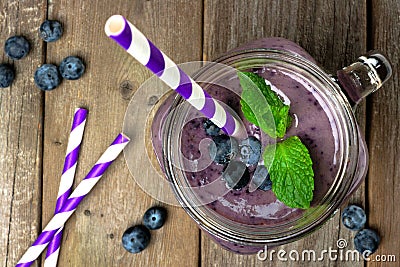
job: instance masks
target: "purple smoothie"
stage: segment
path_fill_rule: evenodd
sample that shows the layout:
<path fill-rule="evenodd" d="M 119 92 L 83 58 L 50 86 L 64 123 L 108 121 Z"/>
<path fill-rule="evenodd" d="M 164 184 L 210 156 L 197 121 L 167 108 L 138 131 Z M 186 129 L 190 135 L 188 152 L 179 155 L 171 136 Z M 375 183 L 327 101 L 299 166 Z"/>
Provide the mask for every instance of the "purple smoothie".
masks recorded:
<path fill-rule="evenodd" d="M 181 131 L 180 147 L 183 157 L 187 159 L 189 163 L 183 163 L 192 171 L 186 171 L 185 175 L 190 185 L 197 189 L 197 197 L 204 200 L 209 211 L 230 221 L 245 225 L 260 225 L 268 227 L 279 226 L 289 221 L 293 222 L 304 214 L 304 210 L 287 207 L 277 199 L 272 191 L 250 190 L 250 184 L 239 190 L 228 189 L 221 176 L 225 166 L 212 162 L 205 148 L 211 143 L 211 139 L 206 133 L 202 125 L 205 119 L 203 114 L 191 107 L 187 117 L 196 119 L 189 119 Z M 338 131 L 327 104 L 310 83 L 299 75 L 280 69 L 262 67 L 250 70 L 263 77 L 282 98 L 290 107 L 290 113 L 293 118 L 292 123 L 283 139 L 296 135 L 300 138 L 308 149 L 313 162 L 314 178 L 314 196 L 310 207 L 317 206 L 326 195 L 334 182 L 338 171 L 339 151 Z M 224 86 L 212 85 L 207 85 L 203 87 L 211 96 L 225 103 L 237 113 L 244 123 L 248 136 L 254 136 L 260 140 L 263 148 L 268 144 L 277 142 L 245 119 L 240 107 L 240 95 L 242 90 L 237 75 L 232 75 L 219 82 Z M 230 52 L 259 48 L 270 48 L 290 52 L 305 58 L 314 63 L 316 63 L 309 54 L 296 44 L 283 38 L 264 38 L 235 49 Z M 155 152 L 163 169 L 162 127 L 165 117 L 170 113 L 169 108 L 176 94 L 174 94 L 161 104 L 152 125 L 152 139 Z M 253 247 L 245 247 L 220 240 L 214 236 L 215 240 L 228 249 L 242 253 L 255 253 L 259 248 Z M 209 163 L 205 169 L 193 170 L 193 162 L 200 163 L 204 162 Z M 251 178 L 256 166 L 248 166 Z M 209 201 L 210 195 L 214 197 L 213 201 Z"/>
<path fill-rule="evenodd" d="M 313 163 L 313 168 L 315 176 L 315 182 L 314 197 L 311 205 L 318 203 L 327 192 L 335 178 L 337 169 L 334 155 L 337 150 L 333 133 L 336 129 L 329 120 L 324 103 L 320 103 L 321 99 L 313 95 L 313 88 L 304 81 L 292 79 L 288 74 L 278 71 L 266 69 L 253 70 L 271 83 L 276 89 L 281 90 L 280 94 L 290 101 L 290 112 L 294 119 L 284 138 L 295 135 L 299 137 L 309 150 Z M 272 191 L 250 190 L 249 184 L 240 190 L 229 190 L 227 194 L 219 197 L 208 205 L 213 210 L 224 217 L 240 223 L 254 225 L 276 225 L 288 220 L 293 220 L 304 211 L 287 207 L 277 199 Z M 207 86 L 207 92 L 213 97 L 229 105 L 240 117 L 244 123 L 249 136 L 254 136 L 262 141 L 263 147 L 268 144 L 274 143 L 275 139 L 271 138 L 245 119 L 240 107 L 240 97 L 234 93 L 241 93 L 241 88 L 237 77 L 224 82 L 229 90 L 216 85 Z M 209 139 L 202 125 L 205 119 L 201 118 L 201 114 L 193 109 L 194 117 L 200 117 L 187 122 L 182 131 L 181 150 L 185 158 L 192 160 L 202 160 L 207 161 L 209 155 L 200 152 L 199 147 L 202 140 Z M 204 186 L 220 179 L 225 166 L 212 162 L 206 169 L 195 172 L 186 172 L 186 176 L 193 187 Z M 249 166 L 250 176 L 251 178 L 256 166 Z M 221 192 L 227 189 L 222 187 Z M 221 186 L 219 183 L 214 186 Z"/>

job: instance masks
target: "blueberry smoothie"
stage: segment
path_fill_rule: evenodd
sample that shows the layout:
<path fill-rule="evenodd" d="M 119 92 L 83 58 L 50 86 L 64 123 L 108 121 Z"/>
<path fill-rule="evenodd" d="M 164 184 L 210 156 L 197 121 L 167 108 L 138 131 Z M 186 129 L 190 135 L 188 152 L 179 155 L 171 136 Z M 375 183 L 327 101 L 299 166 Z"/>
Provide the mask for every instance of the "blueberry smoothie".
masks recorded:
<path fill-rule="evenodd" d="M 314 164 L 315 183 L 314 196 L 312 204 L 318 203 L 327 192 L 336 176 L 337 168 L 335 157 L 337 150 L 335 138 L 337 135 L 335 125 L 331 122 L 324 103 L 313 94 L 313 88 L 304 81 L 294 79 L 284 72 L 264 68 L 253 71 L 266 79 L 281 96 L 285 100 L 290 103 L 290 108 L 293 121 L 285 137 L 297 135 L 307 147 Z M 288 220 L 292 220 L 303 212 L 301 209 L 294 209 L 288 207 L 277 199 L 271 190 L 252 190 L 250 181 L 246 186 L 239 189 L 233 189 L 208 204 L 211 209 L 228 219 L 244 224 L 259 225 L 275 225 Z M 261 141 L 263 147 L 276 141 L 262 132 L 259 128 L 248 122 L 243 116 L 240 106 L 240 95 L 241 89 L 238 78 L 224 82 L 229 89 L 214 85 L 207 87 L 207 92 L 213 97 L 229 105 L 240 117 L 244 123 L 248 135 L 255 137 Z M 207 139 L 211 140 L 212 136 L 208 135 L 205 128 L 207 121 L 199 113 L 193 116 L 198 118 L 189 121 L 182 129 L 181 150 L 184 157 L 191 160 L 206 160 L 209 154 L 200 152 L 200 142 Z M 212 161 L 208 167 L 202 170 L 185 172 L 192 187 L 201 187 L 223 178 L 223 172 L 227 165 Z M 251 181 L 258 164 L 247 164 L 247 171 Z M 222 185 L 221 190 L 226 189 Z M 214 186 L 221 186 L 219 183 Z"/>
<path fill-rule="evenodd" d="M 187 118 L 180 130 L 179 150 L 185 160 L 182 162 L 187 183 L 195 189 L 198 199 L 204 199 L 205 207 L 212 216 L 223 217 L 226 221 L 239 225 L 272 228 L 294 222 L 304 216 L 306 210 L 289 207 L 277 199 L 270 186 L 264 183 L 255 185 L 254 181 L 263 165 L 262 153 L 266 146 L 286 139 L 292 136 L 298 136 L 308 150 L 313 163 L 312 167 L 314 174 L 314 187 L 311 208 L 319 206 L 329 193 L 338 176 L 341 158 L 340 152 L 339 127 L 332 111 L 332 106 L 316 89 L 316 85 L 302 76 L 282 68 L 272 66 L 262 66 L 243 70 L 255 73 L 265 80 L 290 109 L 291 123 L 283 138 L 272 138 L 246 119 L 241 109 L 240 98 L 242 89 L 238 76 L 234 74 L 224 77 L 216 84 L 202 84 L 203 89 L 214 98 L 224 103 L 234 111 L 242 121 L 245 127 L 248 137 L 259 143 L 261 149 L 256 162 L 251 162 L 242 158 L 243 140 L 237 140 L 227 137 L 222 131 L 218 131 L 202 113 L 190 107 L 187 112 Z M 311 56 L 295 43 L 281 38 L 268 38 L 261 39 L 230 51 L 230 53 L 260 48 L 267 48 L 286 51 L 315 63 Z M 165 163 L 163 159 L 163 141 L 162 124 L 170 112 L 169 108 L 176 95 L 172 95 L 160 106 L 153 122 L 152 129 L 152 137 L 153 147 L 162 168 Z M 240 186 L 232 187 L 225 175 L 232 160 L 246 166 L 239 183 L 244 182 Z M 259 248 L 247 248 L 234 243 L 223 241 L 214 236 L 215 240 L 228 249 L 242 253 L 255 253 Z M 231 157 L 225 161 L 220 159 L 212 147 L 218 147 L 218 142 L 226 142 L 229 138 Z"/>

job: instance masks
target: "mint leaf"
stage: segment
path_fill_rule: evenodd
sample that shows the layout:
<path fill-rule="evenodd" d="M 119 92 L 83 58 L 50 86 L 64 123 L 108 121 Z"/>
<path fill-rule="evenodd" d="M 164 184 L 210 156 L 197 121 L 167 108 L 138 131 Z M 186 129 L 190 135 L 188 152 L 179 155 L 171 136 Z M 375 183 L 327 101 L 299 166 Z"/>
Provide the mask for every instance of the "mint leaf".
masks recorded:
<path fill-rule="evenodd" d="M 276 144 L 267 146 L 264 151 L 263 155 L 264 163 L 269 172 L 272 183 L 273 184 L 272 189 L 278 199 L 289 207 L 296 208 L 306 209 L 310 207 L 310 203 L 313 197 L 314 183 L 314 173 L 312 167 L 312 161 L 306 147 L 297 136 L 292 136 L 283 141 Z"/>
<path fill-rule="evenodd" d="M 313 196 L 314 184 L 314 173 L 312 167 L 312 162 L 308 150 L 297 136 L 292 136 L 281 142 L 266 147 L 263 154 L 264 164 L 268 169 L 273 184 L 272 189 L 278 199 L 286 205 L 293 208 L 297 208 L 308 209 Z M 291 123 L 291 118 L 289 114 L 289 106 L 284 104 L 278 95 L 265 82 L 263 78 L 254 73 L 248 72 L 238 72 L 238 76 L 242 87 L 241 103 L 242 111 L 247 120 L 255 125 L 260 127 L 263 131 L 273 138 L 279 137 L 282 138 L 285 134 L 287 129 Z"/>
<path fill-rule="evenodd" d="M 270 86 L 266 84 L 264 79 L 256 74 L 251 72 L 237 72 L 242 89 L 241 102 L 242 111 L 247 120 L 260 128 L 271 137 L 275 138 L 284 136 L 287 128 L 291 122 L 291 118 L 289 114 L 289 106 L 285 105 L 278 95 L 272 90 Z"/>

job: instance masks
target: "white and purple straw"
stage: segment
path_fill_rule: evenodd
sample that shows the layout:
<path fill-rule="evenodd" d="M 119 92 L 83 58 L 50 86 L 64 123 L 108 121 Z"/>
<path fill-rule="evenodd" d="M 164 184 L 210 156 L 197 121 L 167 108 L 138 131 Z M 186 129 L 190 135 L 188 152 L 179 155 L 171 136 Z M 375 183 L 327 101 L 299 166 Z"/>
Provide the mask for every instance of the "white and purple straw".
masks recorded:
<path fill-rule="evenodd" d="M 107 149 L 82 181 L 78 185 L 65 202 L 64 204 L 48 223 L 36 240 L 20 259 L 16 266 L 18 267 L 25 266 L 30 266 L 40 255 L 52 239 L 60 230 L 68 219 L 74 212 L 80 203 L 100 179 L 106 170 L 122 151 L 128 143 L 130 139 L 123 134 L 119 134 L 113 142 Z"/>
<path fill-rule="evenodd" d="M 77 108 L 75 111 L 71 129 L 68 142 L 66 155 L 58 192 L 54 215 L 58 213 L 70 195 L 73 184 L 79 153 L 84 131 L 88 110 L 81 108 Z M 44 264 L 45 267 L 56 267 L 63 234 L 62 228 L 56 234 L 49 243 Z"/>
<path fill-rule="evenodd" d="M 168 57 L 161 51 L 150 41 L 133 25 L 121 15 L 113 15 L 107 21 L 105 27 L 106 34 L 115 41 L 142 64 L 155 74 L 172 89 L 178 93 L 193 106 L 202 113 L 219 127 L 227 134 L 233 136 L 239 136 L 243 131 L 242 126 L 239 121 L 206 92 L 189 76 L 185 73 Z"/>

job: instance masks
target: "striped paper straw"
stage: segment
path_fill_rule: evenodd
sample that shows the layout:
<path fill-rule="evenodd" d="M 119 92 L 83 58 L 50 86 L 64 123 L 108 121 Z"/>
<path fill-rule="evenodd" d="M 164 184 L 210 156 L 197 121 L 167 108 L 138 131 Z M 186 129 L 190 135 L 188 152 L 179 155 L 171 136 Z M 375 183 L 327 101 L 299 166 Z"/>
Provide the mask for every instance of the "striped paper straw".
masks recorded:
<path fill-rule="evenodd" d="M 77 108 L 75 111 L 71 129 L 67 147 L 67 150 L 62 175 L 60 181 L 59 189 L 56 203 L 55 214 L 59 212 L 70 195 L 74 179 L 78 159 L 80 147 L 82 141 L 88 110 L 81 108 Z M 56 267 L 63 234 L 62 227 L 58 233 L 53 238 L 50 242 L 48 247 L 44 264 L 45 267 Z"/>
<path fill-rule="evenodd" d="M 55 214 L 29 249 L 25 253 L 17 264 L 16 267 L 29 266 L 37 259 L 57 232 L 58 233 L 68 219 L 74 212 L 80 203 L 100 179 L 106 170 L 121 152 L 129 141 L 129 138 L 122 134 L 119 134 L 112 144 L 107 149 L 82 181 L 78 185 L 65 202 L 57 214 Z"/>
<path fill-rule="evenodd" d="M 238 136 L 243 133 L 243 128 L 239 121 L 206 92 L 189 76 L 185 73 L 168 57 L 161 51 L 150 41 L 133 25 L 122 16 L 118 15 L 113 15 L 107 21 L 105 27 L 106 34 L 115 41 L 142 64 L 155 74 L 171 88 L 177 92 L 193 106 L 202 113 L 219 127 L 227 134 L 233 136 Z"/>

